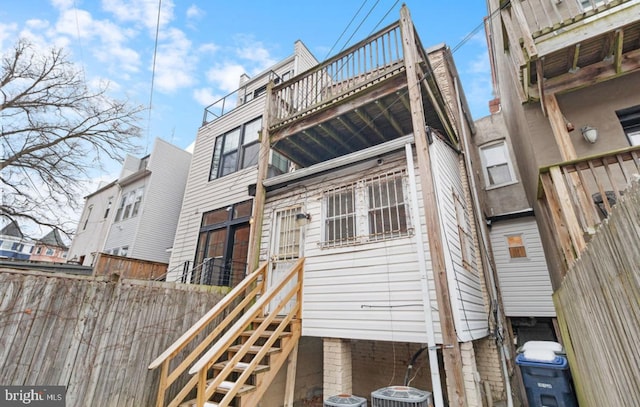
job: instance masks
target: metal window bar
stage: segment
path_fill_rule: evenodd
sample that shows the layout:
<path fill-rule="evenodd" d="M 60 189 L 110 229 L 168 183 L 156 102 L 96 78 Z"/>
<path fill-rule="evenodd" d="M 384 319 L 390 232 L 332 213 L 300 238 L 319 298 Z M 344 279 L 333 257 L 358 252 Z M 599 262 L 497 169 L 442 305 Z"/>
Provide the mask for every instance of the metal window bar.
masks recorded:
<path fill-rule="evenodd" d="M 333 244 L 341 242 L 349 242 L 356 239 L 355 220 L 356 216 L 355 211 L 355 188 L 353 184 L 325 192 L 325 243 L 329 244 Z"/>
<path fill-rule="evenodd" d="M 301 210 L 300 206 L 295 208 L 291 208 L 280 211 L 277 216 L 278 222 L 278 255 L 277 253 L 278 260 L 290 260 L 299 258 L 300 244 L 300 229 L 296 223 L 296 216 Z"/>

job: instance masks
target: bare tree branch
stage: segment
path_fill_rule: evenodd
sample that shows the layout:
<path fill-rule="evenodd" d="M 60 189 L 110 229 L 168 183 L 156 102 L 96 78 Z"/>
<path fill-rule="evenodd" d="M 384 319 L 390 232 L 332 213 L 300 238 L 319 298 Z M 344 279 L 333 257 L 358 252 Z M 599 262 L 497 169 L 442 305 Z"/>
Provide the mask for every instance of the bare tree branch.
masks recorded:
<path fill-rule="evenodd" d="M 131 105 L 128 101 L 108 97 L 106 86 L 93 90 L 86 85 L 81 74 L 67 58 L 63 50 L 54 48 L 46 53 L 39 53 L 27 40 L 19 40 L 11 51 L 2 57 L 0 72 L 0 142 L 2 146 L 2 159 L 0 163 L 2 194 L 1 215 L 20 223 L 21 220 L 55 228 L 68 235 L 72 230 L 64 224 L 60 215 L 67 208 L 78 208 L 78 197 L 89 192 L 82 189 L 82 183 L 93 170 L 102 168 L 101 157 L 121 161 L 126 153 L 135 153 L 141 130 L 138 124 L 144 107 Z"/>

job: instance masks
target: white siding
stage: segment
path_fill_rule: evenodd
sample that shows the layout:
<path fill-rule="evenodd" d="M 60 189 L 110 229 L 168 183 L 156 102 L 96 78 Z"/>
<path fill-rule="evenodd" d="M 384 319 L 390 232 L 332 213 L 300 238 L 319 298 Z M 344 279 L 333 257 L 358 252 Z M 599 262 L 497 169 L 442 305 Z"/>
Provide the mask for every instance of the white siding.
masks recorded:
<path fill-rule="evenodd" d="M 125 246 L 129 247 L 129 257 L 135 257 L 131 255 L 135 242 L 135 238 L 146 201 L 146 197 L 144 195 L 138 215 L 113 223 L 110 228 L 103 248 L 106 252 L 115 249 L 119 249 Z M 146 195 L 149 176 L 145 177 L 122 186 L 119 194 L 116 198 L 113 209 L 116 213 L 121 200 L 126 194 L 139 188 L 145 188 L 144 192 Z"/>
<path fill-rule="evenodd" d="M 239 126 L 263 115 L 265 104 L 265 94 L 243 104 L 219 119 L 209 123 L 199 129 L 195 144 L 194 151 L 175 237 L 169 264 L 169 274 L 168 279 L 173 279 L 180 275 L 184 261 L 194 261 L 198 235 L 203 213 L 236 203 L 252 199 L 248 194 L 248 185 L 257 183 L 257 166 L 252 167 L 209 181 L 209 176 L 212 162 L 215 140 L 219 136 Z M 270 68 L 280 75 L 293 69 L 295 58 L 290 57 Z M 250 81 L 246 83 L 248 89 L 255 89 L 267 83 L 268 75 L 258 75 L 253 83 Z"/>
<path fill-rule="evenodd" d="M 135 244 L 131 247 L 129 256 L 134 258 L 168 263 L 170 254 L 167 250 L 173 243 L 186 183 L 191 157 L 189 153 L 160 139 L 156 139 L 147 168 L 152 172 L 146 183 L 140 214 L 141 218 L 135 238 Z"/>
<path fill-rule="evenodd" d="M 86 256 L 82 265 L 92 266 L 94 258 L 93 253 L 99 252 L 103 251 L 106 238 L 116 213 L 119 196 L 119 189 L 118 185 L 114 184 L 87 197 L 85 202 L 84 209 L 82 214 L 68 254 L 68 260 L 78 259 L 82 256 Z M 89 206 L 93 206 L 85 230 L 84 223 L 87 218 L 87 214 Z M 112 198 L 112 203 L 107 217 L 104 216 L 108 206 L 109 198 Z"/>
<path fill-rule="evenodd" d="M 535 218 L 530 217 L 495 222 L 492 225 L 490 235 L 498 276 L 505 314 L 511 317 L 555 317 L 555 311 L 552 299 L 552 288 L 540 237 Z M 510 258 L 506 236 L 522 234 L 527 257 L 514 259 Z"/>
<path fill-rule="evenodd" d="M 416 247 L 415 235 L 371 243 L 332 248 L 321 248 L 319 244 L 322 238 L 322 190 L 330 186 L 347 184 L 365 178 L 406 167 L 403 151 L 385 158 L 385 164 L 379 167 L 375 160 L 333 173 L 320 176 L 284 190 L 271 193 L 267 198 L 261 240 L 261 261 L 268 259 L 273 214 L 277 210 L 300 204 L 311 216 L 311 222 L 303 228 L 304 237 L 303 254 L 306 258 L 303 288 L 303 335 L 311 336 L 374 340 L 385 340 L 427 343 L 423 298 L 417 255 L 417 250 L 425 250 L 428 274 L 431 270 L 427 243 L 421 248 Z M 437 342 L 441 342 L 434 283 L 430 276 L 428 283 L 432 300 L 431 306 Z M 421 214 L 420 226 L 426 237 L 425 219 Z M 423 201 L 418 191 L 420 206 Z"/>
<path fill-rule="evenodd" d="M 461 157 L 438 137 L 433 137 L 434 141 L 430 149 L 434 175 L 436 181 L 436 190 L 443 242 L 449 289 L 457 334 L 460 341 L 468 341 L 486 336 L 488 332 L 487 317 L 481 285 L 481 276 L 479 272 L 473 249 L 468 268 L 464 267 L 462 259 L 461 243 L 454 195 L 460 198 L 469 219 L 473 219 L 472 210 L 466 202 L 460 165 Z M 473 247 L 473 241 L 467 239 L 467 243 Z"/>

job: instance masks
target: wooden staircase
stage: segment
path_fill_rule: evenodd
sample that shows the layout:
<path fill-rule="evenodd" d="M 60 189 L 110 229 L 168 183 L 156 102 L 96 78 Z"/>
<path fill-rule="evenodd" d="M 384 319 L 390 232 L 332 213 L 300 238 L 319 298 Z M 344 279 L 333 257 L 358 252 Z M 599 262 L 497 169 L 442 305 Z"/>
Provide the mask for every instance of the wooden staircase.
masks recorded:
<path fill-rule="evenodd" d="M 266 290 L 267 263 L 247 277 L 155 360 L 150 364 L 149 369 L 161 368 L 156 407 L 190 407 L 219 406 L 252 407 L 256 406 L 285 362 L 290 361 L 284 405 L 292 405 L 292 400 L 297 346 L 301 331 L 302 277 L 304 259 L 300 259 L 280 282 Z"/>

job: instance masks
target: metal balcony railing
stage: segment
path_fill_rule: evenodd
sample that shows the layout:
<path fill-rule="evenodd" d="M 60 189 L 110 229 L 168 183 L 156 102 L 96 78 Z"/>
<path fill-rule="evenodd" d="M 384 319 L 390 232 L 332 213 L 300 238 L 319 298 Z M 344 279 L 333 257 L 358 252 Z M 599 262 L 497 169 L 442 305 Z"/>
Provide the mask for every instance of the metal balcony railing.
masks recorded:
<path fill-rule="evenodd" d="M 560 163 L 540 169 L 539 178 L 539 198 L 543 200 L 552 220 L 558 244 L 568 267 L 577 259 L 595 230 L 610 214 L 613 206 L 623 197 L 625 189 L 629 187 L 632 181 L 640 177 L 640 145 L 623 149 Z"/>

